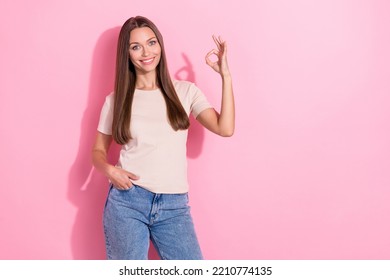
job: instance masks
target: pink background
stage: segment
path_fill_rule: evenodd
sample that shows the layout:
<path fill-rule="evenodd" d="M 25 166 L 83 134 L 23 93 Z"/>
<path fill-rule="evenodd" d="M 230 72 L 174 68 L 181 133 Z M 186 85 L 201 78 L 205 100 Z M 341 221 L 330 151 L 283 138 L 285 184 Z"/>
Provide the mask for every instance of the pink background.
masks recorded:
<path fill-rule="evenodd" d="M 75 1 L 28 1 L 2 0 L 0 12 L 1 49 L 0 56 L 0 110 L 1 132 L 0 159 L 2 186 L 0 190 L 0 259 L 105 259 L 101 219 L 108 181 L 91 167 L 90 154 L 100 110 L 105 96 L 112 90 L 116 39 L 120 27 L 128 17 L 140 14 L 149 17 L 158 25 L 164 36 L 172 77 L 194 80 L 218 109 L 220 100 L 220 79 L 204 62 L 204 55 L 214 46 L 211 34 L 220 34 L 229 42 L 229 61 L 234 80 L 237 116 L 235 135 L 231 138 L 221 138 L 194 124 L 189 132 L 189 155 L 190 203 L 201 245 L 206 259 L 390 259 L 390 78 L 390 3 L 385 0 L 313 0 L 225 1 L 136 1 Z"/>

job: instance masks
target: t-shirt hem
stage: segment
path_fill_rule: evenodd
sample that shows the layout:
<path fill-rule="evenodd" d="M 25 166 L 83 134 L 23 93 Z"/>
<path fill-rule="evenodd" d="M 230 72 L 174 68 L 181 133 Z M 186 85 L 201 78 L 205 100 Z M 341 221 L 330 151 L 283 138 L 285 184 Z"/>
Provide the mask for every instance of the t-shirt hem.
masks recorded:
<path fill-rule="evenodd" d="M 151 188 L 143 185 L 137 184 L 134 182 L 133 181 L 133 185 L 140 187 L 147 190 L 148 191 L 157 194 L 184 194 L 188 193 L 189 189 L 188 188 L 176 191 L 167 190 L 163 190 L 159 188 Z"/>

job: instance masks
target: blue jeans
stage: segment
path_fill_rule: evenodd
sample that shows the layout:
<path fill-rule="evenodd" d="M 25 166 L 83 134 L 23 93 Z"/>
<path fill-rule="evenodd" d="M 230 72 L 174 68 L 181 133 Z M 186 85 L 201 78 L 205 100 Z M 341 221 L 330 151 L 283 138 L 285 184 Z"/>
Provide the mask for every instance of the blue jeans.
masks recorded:
<path fill-rule="evenodd" d="M 111 184 L 105 207 L 103 220 L 106 243 L 106 250 L 108 259 L 120 259 L 143 260 L 148 259 L 149 240 L 152 241 L 158 253 L 163 260 L 196 260 L 203 259 L 194 228 L 188 204 L 188 194 L 155 194 L 139 186 L 135 185 L 128 190 L 117 190 Z"/>

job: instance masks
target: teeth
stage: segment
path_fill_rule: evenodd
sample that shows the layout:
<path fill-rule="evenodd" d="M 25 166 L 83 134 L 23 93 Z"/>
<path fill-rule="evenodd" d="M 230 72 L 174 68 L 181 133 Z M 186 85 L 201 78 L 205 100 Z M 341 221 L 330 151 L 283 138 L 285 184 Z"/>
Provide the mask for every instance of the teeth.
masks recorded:
<path fill-rule="evenodd" d="M 151 60 L 152 62 L 154 58 L 153 58 L 146 60 L 142 60 L 142 62 L 147 63 L 151 62 Z"/>

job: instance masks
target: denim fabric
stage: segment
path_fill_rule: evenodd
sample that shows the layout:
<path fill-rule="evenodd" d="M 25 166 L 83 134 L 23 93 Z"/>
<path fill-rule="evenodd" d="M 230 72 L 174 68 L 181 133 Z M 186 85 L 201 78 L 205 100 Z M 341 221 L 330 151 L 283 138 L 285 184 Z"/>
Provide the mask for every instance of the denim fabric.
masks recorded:
<path fill-rule="evenodd" d="M 188 194 L 156 194 L 136 185 L 128 190 L 119 190 L 111 186 L 107 199 L 104 211 L 104 216 L 103 220 L 106 243 L 106 250 L 108 259 L 133 259 L 148 259 L 149 241 L 151 239 L 162 260 L 184 260 L 188 259 L 197 260 L 203 258 L 200 249 L 195 232 L 188 204 Z"/>

